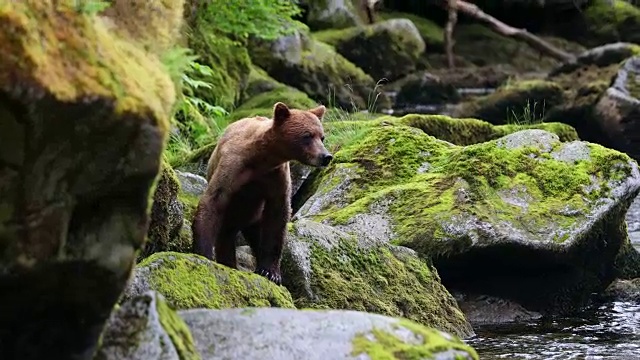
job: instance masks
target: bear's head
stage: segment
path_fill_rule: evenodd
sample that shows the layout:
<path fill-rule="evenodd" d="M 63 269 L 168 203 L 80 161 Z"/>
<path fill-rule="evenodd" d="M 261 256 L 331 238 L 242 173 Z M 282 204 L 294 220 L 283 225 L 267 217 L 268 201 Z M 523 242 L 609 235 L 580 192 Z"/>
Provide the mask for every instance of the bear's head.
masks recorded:
<path fill-rule="evenodd" d="M 277 102 L 274 106 L 273 118 L 274 122 L 273 126 L 276 131 L 278 140 L 277 148 L 286 157 L 311 166 L 319 167 L 323 167 L 329 164 L 333 157 L 324 146 L 324 130 L 321 122 L 326 110 L 325 106 L 321 105 L 315 108 L 307 110 L 295 109 L 291 109 L 282 102 Z"/>

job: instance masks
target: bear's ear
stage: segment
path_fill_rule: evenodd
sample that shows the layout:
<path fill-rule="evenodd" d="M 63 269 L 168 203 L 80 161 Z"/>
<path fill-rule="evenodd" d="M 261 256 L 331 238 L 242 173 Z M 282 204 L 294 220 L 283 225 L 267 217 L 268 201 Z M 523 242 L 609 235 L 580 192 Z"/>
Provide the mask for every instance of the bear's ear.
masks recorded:
<path fill-rule="evenodd" d="M 309 110 L 309 111 L 318 117 L 321 121 L 326 111 L 326 107 L 323 105 L 321 105 L 317 107 Z"/>
<path fill-rule="evenodd" d="M 274 121 L 279 122 L 283 121 L 289 118 L 290 116 L 290 109 L 285 104 L 281 102 L 277 102 L 274 106 L 273 115 Z"/>

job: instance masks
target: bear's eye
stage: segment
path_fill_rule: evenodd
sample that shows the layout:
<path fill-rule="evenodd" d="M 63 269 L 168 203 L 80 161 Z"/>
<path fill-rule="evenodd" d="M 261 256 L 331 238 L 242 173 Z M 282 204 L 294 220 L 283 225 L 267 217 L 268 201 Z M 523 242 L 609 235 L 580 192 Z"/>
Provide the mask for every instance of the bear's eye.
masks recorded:
<path fill-rule="evenodd" d="M 324 142 L 325 138 L 325 136 L 322 136 L 321 139 L 322 142 Z"/>

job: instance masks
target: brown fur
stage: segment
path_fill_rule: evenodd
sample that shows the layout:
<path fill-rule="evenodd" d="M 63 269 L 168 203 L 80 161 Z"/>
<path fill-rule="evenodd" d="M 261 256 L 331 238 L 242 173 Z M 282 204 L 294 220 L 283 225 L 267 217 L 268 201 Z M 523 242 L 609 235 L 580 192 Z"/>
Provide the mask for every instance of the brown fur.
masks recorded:
<path fill-rule="evenodd" d="M 286 232 L 286 225 L 291 215 L 290 197 L 291 185 L 289 161 L 294 160 L 313 166 L 326 166 L 332 157 L 323 145 L 324 133 L 321 121 L 326 109 L 323 105 L 309 110 L 290 109 L 279 101 L 274 106 L 273 118 L 257 117 L 241 119 L 229 125 L 219 140 L 209 160 L 207 172 L 208 187 L 198 203 L 193 225 L 193 252 L 212 259 L 214 245 L 217 262 L 237 269 L 235 243 L 236 233 L 241 232 L 251 247 L 257 263 L 255 271 L 276 283 L 281 284 L 280 260 Z"/>

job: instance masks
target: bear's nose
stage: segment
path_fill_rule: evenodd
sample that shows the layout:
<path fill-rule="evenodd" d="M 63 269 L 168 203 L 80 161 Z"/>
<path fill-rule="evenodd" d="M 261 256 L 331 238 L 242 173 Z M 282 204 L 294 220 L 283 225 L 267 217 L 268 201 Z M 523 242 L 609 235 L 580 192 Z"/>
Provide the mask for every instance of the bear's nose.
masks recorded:
<path fill-rule="evenodd" d="M 330 163 L 333 158 L 334 157 L 330 154 L 325 154 L 322 159 L 322 166 L 326 166 Z"/>

